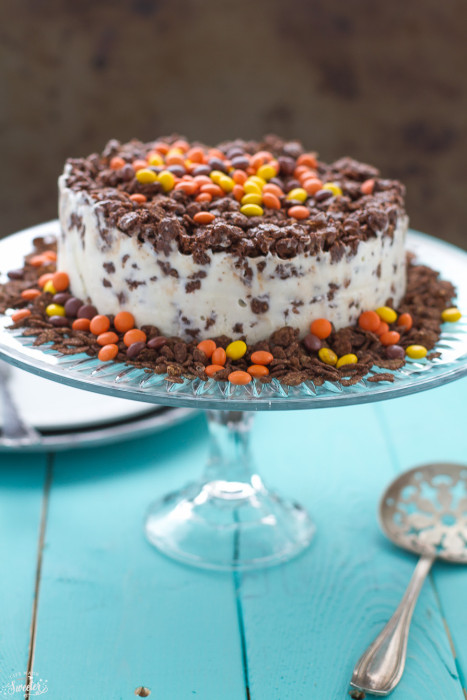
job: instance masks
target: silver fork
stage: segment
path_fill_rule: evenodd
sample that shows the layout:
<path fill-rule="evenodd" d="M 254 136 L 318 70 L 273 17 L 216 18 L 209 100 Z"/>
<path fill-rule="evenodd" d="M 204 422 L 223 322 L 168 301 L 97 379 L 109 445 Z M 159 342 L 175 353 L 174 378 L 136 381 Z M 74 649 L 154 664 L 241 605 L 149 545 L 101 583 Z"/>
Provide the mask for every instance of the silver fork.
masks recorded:
<path fill-rule="evenodd" d="M 3 415 L 2 441 L 5 446 L 14 446 L 39 444 L 42 438 L 39 432 L 33 427 L 25 423 L 21 417 L 17 407 L 8 386 L 11 376 L 11 370 L 8 364 L 0 359 L 0 390 L 1 408 Z"/>

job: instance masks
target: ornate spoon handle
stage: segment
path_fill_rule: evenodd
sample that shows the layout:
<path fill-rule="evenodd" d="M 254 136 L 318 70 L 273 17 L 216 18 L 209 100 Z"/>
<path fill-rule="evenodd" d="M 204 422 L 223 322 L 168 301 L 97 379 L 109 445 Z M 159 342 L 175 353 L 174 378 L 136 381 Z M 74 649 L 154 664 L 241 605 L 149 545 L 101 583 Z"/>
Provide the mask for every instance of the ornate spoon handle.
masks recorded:
<path fill-rule="evenodd" d="M 351 686 L 375 695 L 387 695 L 394 689 L 401 679 L 405 665 L 408 636 L 413 612 L 421 589 L 434 561 L 434 557 L 428 556 L 422 556 L 419 561 L 406 591 L 398 607 L 388 623 L 362 656 L 355 667 L 351 682 Z"/>

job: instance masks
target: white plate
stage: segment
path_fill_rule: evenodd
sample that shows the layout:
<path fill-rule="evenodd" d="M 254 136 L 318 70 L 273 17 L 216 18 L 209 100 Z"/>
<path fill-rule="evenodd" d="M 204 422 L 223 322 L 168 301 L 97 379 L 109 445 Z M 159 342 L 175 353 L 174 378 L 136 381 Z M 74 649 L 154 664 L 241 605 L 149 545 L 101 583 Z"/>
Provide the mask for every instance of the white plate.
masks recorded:
<path fill-rule="evenodd" d="M 11 366 L 11 374 L 8 386 L 13 399 L 23 420 L 38 429 L 50 431 L 72 429 L 78 429 L 110 423 L 121 420 L 135 418 L 158 409 L 150 404 L 98 394 L 94 394 L 41 378 L 26 371 Z M 0 429 L 3 424 L 2 410 L 0 405 Z"/>
<path fill-rule="evenodd" d="M 0 452 L 44 452 L 68 450 L 79 448 L 86 448 L 105 445 L 110 445 L 127 440 L 145 437 L 178 425 L 199 413 L 193 409 L 183 408 L 153 407 L 149 414 L 121 422 L 87 428 L 81 430 L 43 433 L 40 442 L 28 445 L 24 444 L 4 443 L 0 436 Z"/>

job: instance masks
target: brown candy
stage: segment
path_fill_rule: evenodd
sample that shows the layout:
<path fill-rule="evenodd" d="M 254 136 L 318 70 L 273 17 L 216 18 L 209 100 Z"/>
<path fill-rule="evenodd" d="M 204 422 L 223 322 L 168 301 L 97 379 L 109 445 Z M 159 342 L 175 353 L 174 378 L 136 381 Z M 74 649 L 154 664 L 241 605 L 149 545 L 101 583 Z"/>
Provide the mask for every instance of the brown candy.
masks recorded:
<path fill-rule="evenodd" d="M 306 349 L 310 352 L 316 352 L 320 350 L 322 346 L 322 342 L 320 338 L 310 332 L 303 340 L 303 343 Z"/>
<path fill-rule="evenodd" d="M 167 338 L 164 336 L 156 336 L 148 341 L 147 343 L 147 347 L 155 350 L 158 349 L 162 348 L 167 342 Z"/>
<path fill-rule="evenodd" d="M 81 306 L 78 310 L 77 317 L 80 318 L 87 318 L 90 320 L 95 317 L 98 313 L 96 307 L 90 304 L 86 304 Z"/>
<path fill-rule="evenodd" d="M 66 302 L 64 306 L 66 316 L 70 318 L 75 318 L 77 315 L 79 310 L 83 305 L 83 301 L 75 297 L 70 297 Z"/>

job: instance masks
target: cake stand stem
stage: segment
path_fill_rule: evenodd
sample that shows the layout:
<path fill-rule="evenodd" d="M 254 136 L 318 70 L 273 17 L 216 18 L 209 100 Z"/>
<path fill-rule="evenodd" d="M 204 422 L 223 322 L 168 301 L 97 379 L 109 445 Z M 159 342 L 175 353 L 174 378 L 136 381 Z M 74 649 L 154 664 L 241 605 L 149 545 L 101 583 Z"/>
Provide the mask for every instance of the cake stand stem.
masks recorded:
<path fill-rule="evenodd" d="M 298 555 L 311 541 L 314 531 L 314 527 L 306 511 L 297 504 L 283 499 L 266 488 L 253 465 L 250 449 L 250 430 L 254 416 L 246 411 L 207 411 L 210 440 L 210 457 L 203 478 L 179 491 L 169 494 L 152 505 L 146 521 L 146 533 L 149 541 L 165 554 L 185 563 L 200 567 L 227 571 L 253 569 L 278 564 Z"/>
<path fill-rule="evenodd" d="M 250 447 L 250 433 L 254 416 L 250 413 L 238 411 L 221 411 L 213 410 L 206 413 L 210 437 L 210 458 L 205 471 L 205 480 L 215 489 L 217 497 L 228 499 L 241 499 L 251 495 L 253 488 L 252 484 L 253 474 Z"/>

